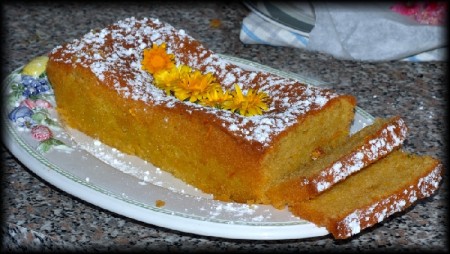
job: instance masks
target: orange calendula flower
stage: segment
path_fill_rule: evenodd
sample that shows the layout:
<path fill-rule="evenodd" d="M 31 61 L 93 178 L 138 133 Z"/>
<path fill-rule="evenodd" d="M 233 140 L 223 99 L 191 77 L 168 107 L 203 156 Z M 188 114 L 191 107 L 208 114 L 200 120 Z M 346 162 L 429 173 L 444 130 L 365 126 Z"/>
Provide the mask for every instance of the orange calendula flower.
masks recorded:
<path fill-rule="evenodd" d="M 232 99 L 224 102 L 223 107 L 233 112 L 236 112 L 244 116 L 248 116 L 261 115 L 263 111 L 267 110 L 268 108 L 267 102 L 268 98 L 267 94 L 263 92 L 255 91 L 253 89 L 249 89 L 246 95 L 244 95 L 239 85 L 235 84 L 234 86 L 235 90 L 232 93 Z"/>
<path fill-rule="evenodd" d="M 142 69 L 147 71 L 152 74 L 154 74 L 160 71 L 165 70 L 171 69 L 174 65 L 174 54 L 167 54 L 166 49 L 166 45 L 167 44 L 163 43 L 160 45 L 153 44 L 152 48 L 144 49 L 143 55 L 143 60 L 141 61 Z"/>
<path fill-rule="evenodd" d="M 203 74 L 198 70 L 195 70 L 188 75 L 182 78 L 178 86 L 174 88 L 174 94 L 178 99 L 183 100 L 187 99 L 191 102 L 196 102 L 200 100 L 205 96 L 207 92 L 215 86 L 221 86 L 216 81 L 215 77 L 211 73 Z"/>

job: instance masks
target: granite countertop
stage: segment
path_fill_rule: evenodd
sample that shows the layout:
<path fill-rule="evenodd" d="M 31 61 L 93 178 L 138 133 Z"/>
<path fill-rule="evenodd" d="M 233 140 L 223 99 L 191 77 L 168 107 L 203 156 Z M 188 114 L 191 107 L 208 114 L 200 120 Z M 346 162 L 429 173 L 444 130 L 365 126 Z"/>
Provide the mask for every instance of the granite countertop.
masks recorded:
<path fill-rule="evenodd" d="M 81 36 L 93 28 L 101 28 L 120 19 L 132 16 L 139 17 L 155 17 L 185 31 L 216 52 L 246 59 L 285 71 L 302 74 L 304 76 L 326 82 L 328 86 L 339 92 L 353 94 L 358 100 L 358 106 L 374 116 L 381 117 L 400 115 L 406 120 L 410 130 L 404 149 L 415 153 L 435 156 L 448 166 L 445 150 L 447 128 L 445 117 L 447 102 L 446 72 L 447 62 L 404 62 L 400 61 L 373 63 L 337 60 L 327 55 L 298 49 L 256 45 L 245 45 L 238 39 L 242 21 L 249 11 L 242 3 L 201 2 L 196 4 L 177 1 L 156 3 L 152 1 L 107 4 L 101 2 L 78 4 L 63 3 L 23 2 L 14 3 L 3 4 L 2 38 L 3 50 L 2 78 L 35 56 L 44 55 L 57 45 Z M 207 251 L 214 252 L 233 251 L 237 252 L 258 251 L 264 252 L 318 250 L 364 251 L 379 248 L 395 250 L 448 250 L 446 233 L 447 195 L 448 186 L 446 175 L 442 185 L 435 195 L 418 203 L 413 207 L 345 241 L 334 240 L 330 235 L 306 239 L 269 241 L 236 240 L 196 235 L 163 228 L 140 222 L 99 208 L 60 190 L 43 180 L 23 164 L 2 145 L 3 176 L 1 180 L 3 189 L 2 251 L 59 250 L 122 250 L 141 249 L 163 251 Z M 210 19 L 218 19 L 222 24 L 216 28 L 210 26 Z"/>

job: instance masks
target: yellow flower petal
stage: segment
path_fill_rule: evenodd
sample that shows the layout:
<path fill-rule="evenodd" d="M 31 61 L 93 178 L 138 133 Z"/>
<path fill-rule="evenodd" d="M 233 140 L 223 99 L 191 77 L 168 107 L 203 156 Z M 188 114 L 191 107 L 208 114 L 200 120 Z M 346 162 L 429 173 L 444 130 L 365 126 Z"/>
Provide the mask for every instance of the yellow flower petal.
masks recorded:
<path fill-rule="evenodd" d="M 200 104 L 211 107 L 219 108 L 223 108 L 223 106 L 224 102 L 229 100 L 232 98 L 230 93 L 228 92 L 230 91 L 223 91 L 222 87 L 219 85 L 212 87 L 200 101 Z"/>
<path fill-rule="evenodd" d="M 260 115 L 264 111 L 268 109 L 268 105 L 267 104 L 268 98 L 267 94 L 263 92 L 255 91 L 253 89 L 249 89 L 245 95 L 242 92 L 241 88 L 236 84 L 234 84 L 235 89 L 232 93 L 232 99 L 223 103 L 223 108 L 240 114 L 246 116 Z"/>
<path fill-rule="evenodd" d="M 211 73 L 203 74 L 199 70 L 195 70 L 187 75 L 183 76 L 178 86 L 174 90 L 176 98 L 185 98 L 186 100 L 188 97 L 190 102 L 196 102 L 202 100 L 203 98 L 212 87 L 219 85 L 216 81 L 215 77 Z"/>

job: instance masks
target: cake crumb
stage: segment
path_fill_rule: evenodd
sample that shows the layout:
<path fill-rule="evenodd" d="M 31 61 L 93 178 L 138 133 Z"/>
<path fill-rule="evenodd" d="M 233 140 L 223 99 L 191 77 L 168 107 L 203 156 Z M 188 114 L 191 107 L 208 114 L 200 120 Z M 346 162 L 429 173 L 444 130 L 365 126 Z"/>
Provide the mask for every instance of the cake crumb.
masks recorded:
<path fill-rule="evenodd" d="M 215 28 L 219 28 L 221 25 L 221 21 L 222 20 L 218 19 L 214 18 L 216 19 L 211 19 L 210 22 L 210 27 Z"/>
<path fill-rule="evenodd" d="M 157 207 L 161 207 L 165 206 L 165 201 L 161 200 L 159 200 L 159 199 L 155 201 L 156 208 Z"/>

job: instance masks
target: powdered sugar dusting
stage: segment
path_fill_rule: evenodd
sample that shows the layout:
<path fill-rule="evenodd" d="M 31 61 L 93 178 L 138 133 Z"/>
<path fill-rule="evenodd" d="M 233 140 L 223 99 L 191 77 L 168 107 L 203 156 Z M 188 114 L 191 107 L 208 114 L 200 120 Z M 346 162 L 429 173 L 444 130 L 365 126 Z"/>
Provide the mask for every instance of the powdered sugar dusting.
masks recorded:
<path fill-rule="evenodd" d="M 249 205 L 244 204 L 226 203 L 219 203 L 219 204 L 212 208 L 215 208 L 210 210 L 210 215 L 213 217 L 220 215 L 223 211 L 227 212 L 231 212 L 234 216 L 240 217 L 246 215 L 251 215 L 255 213 L 255 208 Z"/>
<path fill-rule="evenodd" d="M 193 113 L 209 114 L 211 118 L 218 119 L 228 131 L 234 135 L 244 138 L 250 142 L 259 143 L 261 147 L 268 147 L 274 136 L 296 123 L 305 114 L 321 108 L 338 95 L 328 90 L 301 84 L 297 81 L 271 75 L 265 72 L 248 71 L 226 61 L 204 47 L 190 36 L 183 30 L 177 30 L 173 27 L 158 20 L 146 18 L 139 20 L 132 17 L 118 22 L 104 29 L 89 32 L 80 39 L 54 49 L 51 54 L 54 61 L 90 69 L 98 79 L 100 84 L 111 84 L 120 96 L 149 103 L 169 107 L 181 106 Z M 205 72 L 212 72 L 225 88 L 232 89 L 234 83 L 239 83 L 244 93 L 250 88 L 258 89 L 267 93 L 271 99 L 268 112 L 259 116 L 245 117 L 223 110 L 208 108 L 195 104 L 187 104 L 178 100 L 152 85 L 153 77 L 148 73 L 140 68 L 144 48 L 166 42 L 168 52 L 174 54 L 178 64 L 185 64 Z"/>

